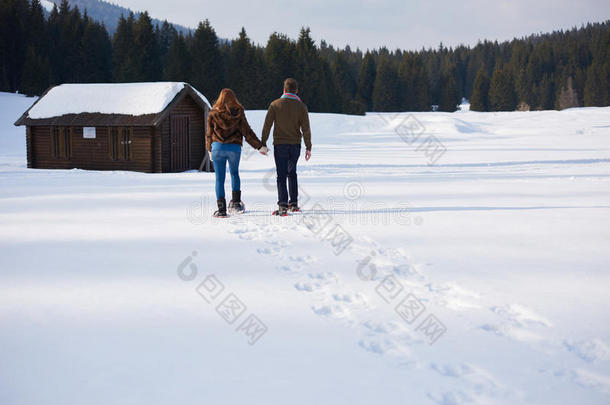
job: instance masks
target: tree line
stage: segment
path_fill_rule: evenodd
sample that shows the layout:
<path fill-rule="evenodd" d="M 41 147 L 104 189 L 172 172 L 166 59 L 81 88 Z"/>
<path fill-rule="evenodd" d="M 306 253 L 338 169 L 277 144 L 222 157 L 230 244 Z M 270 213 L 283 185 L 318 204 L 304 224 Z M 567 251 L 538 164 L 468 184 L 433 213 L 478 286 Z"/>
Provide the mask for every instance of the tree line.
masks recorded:
<path fill-rule="evenodd" d="M 223 87 L 231 87 L 247 109 L 263 109 L 281 94 L 283 78 L 294 77 L 300 82 L 300 95 L 311 111 L 358 114 L 368 111 L 455 111 L 463 98 L 470 99 L 472 111 L 501 111 L 539 109 L 560 109 L 578 106 L 605 106 L 610 104 L 610 21 L 503 42 L 482 41 L 475 46 L 444 47 L 417 51 L 389 50 L 385 47 L 364 52 L 347 47 L 338 49 L 322 40 L 319 45 L 315 43 L 308 28 L 302 28 L 296 41 L 283 34 L 273 32 L 264 46 L 253 44 L 243 27 L 236 39 L 221 40 L 208 20 L 202 21 L 194 32 L 184 34 L 166 21 L 156 25 L 148 14 L 121 16 L 112 38 L 104 26 L 64 0 L 45 17 L 39 0 L 3 0 L 0 6 L 0 90 L 38 96 L 48 87 L 59 83 L 170 81 L 187 81 L 209 98 L 214 99 Z"/>

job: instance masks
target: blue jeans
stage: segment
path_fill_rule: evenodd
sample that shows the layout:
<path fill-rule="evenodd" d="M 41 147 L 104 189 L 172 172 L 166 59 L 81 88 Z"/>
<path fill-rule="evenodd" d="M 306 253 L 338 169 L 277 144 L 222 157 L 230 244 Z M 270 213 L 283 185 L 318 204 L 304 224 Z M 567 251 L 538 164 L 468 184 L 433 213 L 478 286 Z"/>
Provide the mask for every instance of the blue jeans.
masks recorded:
<path fill-rule="evenodd" d="M 288 205 L 297 205 L 298 201 L 298 195 L 297 164 L 300 154 L 301 144 L 280 144 L 274 146 L 274 157 L 276 166 L 278 195 L 278 206 L 288 207 Z M 288 179 L 288 188 L 287 186 Z"/>
<path fill-rule="evenodd" d="M 232 188 L 233 191 L 241 191 L 240 184 L 239 169 L 239 165 L 241 153 L 241 146 L 237 144 L 223 144 L 219 142 L 214 142 L 212 145 L 212 158 L 214 165 L 214 169 L 216 177 L 215 190 L 217 200 L 225 198 L 224 186 L 226 174 L 226 166 L 228 160 L 231 178 Z"/>

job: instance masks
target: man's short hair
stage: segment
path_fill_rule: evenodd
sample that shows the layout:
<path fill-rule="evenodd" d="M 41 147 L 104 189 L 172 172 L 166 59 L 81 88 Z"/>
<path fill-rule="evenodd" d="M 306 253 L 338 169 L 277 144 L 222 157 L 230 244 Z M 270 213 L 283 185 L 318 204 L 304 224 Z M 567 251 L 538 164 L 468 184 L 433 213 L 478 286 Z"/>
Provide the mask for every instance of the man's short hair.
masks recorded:
<path fill-rule="evenodd" d="M 292 93 L 296 93 L 298 90 L 298 84 L 296 80 L 292 78 L 286 78 L 284 82 L 284 91 L 287 92 Z"/>

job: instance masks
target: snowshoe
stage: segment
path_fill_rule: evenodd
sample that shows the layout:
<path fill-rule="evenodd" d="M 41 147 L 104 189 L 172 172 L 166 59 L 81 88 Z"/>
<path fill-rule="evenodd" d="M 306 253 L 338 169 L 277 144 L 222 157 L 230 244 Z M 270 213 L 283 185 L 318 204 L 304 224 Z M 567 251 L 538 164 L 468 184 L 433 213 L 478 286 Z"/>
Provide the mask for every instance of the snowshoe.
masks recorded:
<path fill-rule="evenodd" d="M 293 213 L 297 213 L 301 212 L 301 208 L 296 205 L 292 205 L 288 207 L 288 212 Z"/>
<path fill-rule="evenodd" d="M 231 214 L 241 214 L 245 212 L 245 205 L 244 203 L 240 201 L 241 202 L 234 203 L 232 199 L 229 204 L 229 208 L 228 209 Z"/>
<path fill-rule="evenodd" d="M 288 216 L 288 211 L 286 207 L 279 207 L 278 209 L 272 212 L 272 215 L 275 216 L 280 216 L 285 217 L 283 216 Z"/>

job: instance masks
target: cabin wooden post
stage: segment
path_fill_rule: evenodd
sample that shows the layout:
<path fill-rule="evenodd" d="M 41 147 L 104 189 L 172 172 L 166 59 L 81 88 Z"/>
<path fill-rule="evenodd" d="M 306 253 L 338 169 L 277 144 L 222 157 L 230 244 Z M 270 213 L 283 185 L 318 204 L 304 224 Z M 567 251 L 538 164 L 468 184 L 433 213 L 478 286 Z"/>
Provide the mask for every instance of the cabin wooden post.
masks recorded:
<path fill-rule="evenodd" d="M 27 168 L 31 168 L 35 167 L 34 161 L 34 157 L 33 148 L 34 146 L 32 138 L 31 128 L 28 126 L 26 126 L 26 137 L 27 159 Z"/>

